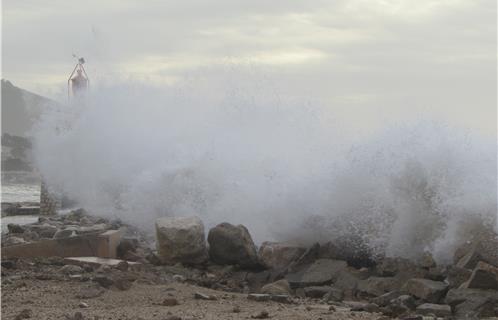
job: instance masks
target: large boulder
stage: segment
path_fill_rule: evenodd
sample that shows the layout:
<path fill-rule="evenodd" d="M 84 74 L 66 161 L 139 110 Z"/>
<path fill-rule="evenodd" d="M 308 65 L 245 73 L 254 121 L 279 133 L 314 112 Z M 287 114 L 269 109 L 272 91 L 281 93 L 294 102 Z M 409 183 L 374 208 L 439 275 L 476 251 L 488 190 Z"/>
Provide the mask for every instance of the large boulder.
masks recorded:
<path fill-rule="evenodd" d="M 375 297 L 380 296 L 391 291 L 399 289 L 400 285 L 396 278 L 392 277 L 370 277 L 367 279 L 359 281 L 357 290 L 363 295 L 368 296 L 373 296 Z"/>
<path fill-rule="evenodd" d="M 427 315 L 431 314 L 436 316 L 439 317 L 450 317 L 452 314 L 451 307 L 448 305 L 426 303 L 425 303 L 421 305 L 419 305 L 416 309 L 417 313 L 423 315 Z"/>
<path fill-rule="evenodd" d="M 449 284 L 450 288 L 457 288 L 470 278 L 472 271 L 468 269 L 460 267 L 454 266 L 450 266 L 449 268 L 448 266 L 447 276 L 445 280 L 448 284 Z"/>
<path fill-rule="evenodd" d="M 380 296 L 370 299 L 370 302 L 374 303 L 382 307 L 383 307 L 389 304 L 391 300 L 395 299 L 404 294 L 403 293 L 403 292 L 398 290 L 394 290 L 383 294 Z"/>
<path fill-rule="evenodd" d="M 359 270 L 351 267 L 348 267 L 338 272 L 337 279 L 334 283 L 334 288 L 340 289 L 348 300 L 352 300 L 356 297 L 357 291 L 359 284 L 359 282 L 368 278 L 370 274 L 369 274 L 368 270 L 362 269 Z"/>
<path fill-rule="evenodd" d="M 498 267 L 498 234 L 492 231 L 484 230 L 478 234 L 471 240 L 461 246 L 456 252 L 454 261 L 458 267 L 470 269 L 474 269 L 479 261 L 483 261 L 496 267 Z"/>
<path fill-rule="evenodd" d="M 259 258 L 262 264 L 266 267 L 270 269 L 278 270 L 282 270 L 289 266 L 293 262 L 297 260 L 306 252 L 306 248 L 298 245 L 289 243 L 269 242 L 263 242 L 259 250 Z"/>
<path fill-rule="evenodd" d="M 486 263 L 481 261 L 477 265 L 473 271 L 471 275 L 469 280 L 462 284 L 461 288 L 480 289 L 485 289 L 498 290 L 498 268 Z"/>
<path fill-rule="evenodd" d="M 52 238 L 58 230 L 59 229 L 55 226 L 46 223 L 42 224 L 38 224 L 26 225 L 25 227 L 31 229 L 29 230 L 35 232 L 42 238 Z"/>
<path fill-rule="evenodd" d="M 404 287 L 404 290 L 413 296 L 428 302 L 433 303 L 437 303 L 443 298 L 447 291 L 448 287 L 447 283 L 426 279 L 414 278 L 407 281 Z"/>
<path fill-rule="evenodd" d="M 156 225 L 157 247 L 158 255 L 162 263 L 167 264 L 174 264 L 179 262 L 187 264 L 199 264 L 207 261 L 207 252 L 205 238 L 204 226 L 201 220 L 197 217 L 165 217 L 156 220 Z"/>
<path fill-rule="evenodd" d="M 306 297 L 315 298 L 322 298 L 333 289 L 331 286 L 311 286 L 309 287 L 305 287 L 304 289 L 305 295 Z"/>
<path fill-rule="evenodd" d="M 245 268 L 251 268 L 256 267 L 259 265 L 256 247 L 246 227 L 239 225 L 235 226 L 226 222 L 218 225 L 211 229 L 208 235 L 209 251 L 209 255 L 213 262 L 221 264 L 233 264 Z"/>
<path fill-rule="evenodd" d="M 450 289 L 445 298 L 445 302 L 452 307 L 456 319 L 469 319 L 498 316 L 496 313 L 496 308 L 498 305 L 498 292 L 493 290 L 467 289 Z"/>
<path fill-rule="evenodd" d="M 261 293 L 265 294 L 280 295 L 290 295 L 291 291 L 291 289 L 289 283 L 284 279 L 282 279 L 275 282 L 265 285 L 261 288 Z"/>
<path fill-rule="evenodd" d="M 345 261 L 329 259 L 318 259 L 311 265 L 297 272 L 287 274 L 286 278 L 293 288 L 313 286 L 319 286 L 332 283 L 336 281 L 341 271 L 347 268 L 347 264 Z"/>

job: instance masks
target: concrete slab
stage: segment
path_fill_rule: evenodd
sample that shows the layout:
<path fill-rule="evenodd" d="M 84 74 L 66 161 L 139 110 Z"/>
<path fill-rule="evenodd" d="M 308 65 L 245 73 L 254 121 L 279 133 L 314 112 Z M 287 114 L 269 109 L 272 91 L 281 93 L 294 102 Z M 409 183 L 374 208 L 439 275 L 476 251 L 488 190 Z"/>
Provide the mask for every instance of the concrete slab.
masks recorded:
<path fill-rule="evenodd" d="M 25 244 L 3 247 L 1 254 L 2 258 L 21 257 L 48 257 L 55 256 L 64 257 L 87 256 L 93 256 L 105 258 L 116 258 L 116 250 L 122 236 L 123 236 L 125 229 L 122 228 L 118 230 L 109 230 L 100 234 L 91 234 L 59 239 L 49 239 Z"/>
<path fill-rule="evenodd" d="M 81 265 L 87 264 L 95 266 L 107 265 L 112 267 L 117 265 L 125 260 L 109 258 L 93 257 L 69 257 L 64 259 L 64 262 L 68 264 Z M 137 262 L 135 262 L 125 261 L 130 265 L 131 266 L 136 266 L 141 264 Z"/>

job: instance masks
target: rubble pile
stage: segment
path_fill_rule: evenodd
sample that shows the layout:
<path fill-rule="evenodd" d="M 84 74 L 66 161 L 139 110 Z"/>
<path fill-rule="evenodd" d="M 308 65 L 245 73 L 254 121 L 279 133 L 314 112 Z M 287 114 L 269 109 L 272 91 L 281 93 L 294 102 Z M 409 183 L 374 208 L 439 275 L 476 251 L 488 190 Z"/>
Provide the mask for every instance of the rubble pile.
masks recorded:
<path fill-rule="evenodd" d="M 312 301 L 327 308 L 327 313 L 344 307 L 352 312 L 376 313 L 380 316 L 404 319 L 452 318 L 468 319 L 498 316 L 498 236 L 490 232 L 469 240 L 455 255 L 454 264 L 438 266 L 429 253 L 417 262 L 401 258 L 392 257 L 356 259 L 354 263 L 345 259 L 341 250 L 331 250 L 332 244 L 316 244 L 308 248 L 292 243 L 263 242 L 258 250 L 246 226 L 222 223 L 205 232 L 203 222 L 197 217 L 161 218 L 156 221 L 156 240 L 121 222 L 91 216 L 79 209 L 66 215 L 39 218 L 38 222 L 26 225 L 8 225 L 8 233 L 2 235 L 2 245 L 4 249 L 49 239 L 53 240 L 68 239 L 120 230 L 120 238 L 116 244 L 115 257 L 94 258 L 54 257 L 32 257 L 28 259 L 2 255 L 3 285 L 8 285 L 13 276 L 43 280 L 77 281 L 82 283 L 80 296 L 84 299 L 96 298 L 106 290 L 128 290 L 136 283 L 163 284 L 173 282 L 182 282 L 217 290 L 247 294 L 247 299 L 258 302 L 273 302 L 289 305 Z M 198 293 L 194 299 L 213 300 L 213 296 Z M 162 303 L 170 304 L 175 302 L 171 299 Z M 367 261 L 362 265 L 357 261 Z"/>

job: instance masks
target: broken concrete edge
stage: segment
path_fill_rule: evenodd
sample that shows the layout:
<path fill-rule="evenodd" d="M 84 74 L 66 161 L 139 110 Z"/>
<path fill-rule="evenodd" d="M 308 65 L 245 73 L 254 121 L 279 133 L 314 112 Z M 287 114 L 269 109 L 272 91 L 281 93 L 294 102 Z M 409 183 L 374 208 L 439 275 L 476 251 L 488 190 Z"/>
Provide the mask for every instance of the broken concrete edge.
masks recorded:
<path fill-rule="evenodd" d="M 117 230 L 109 230 L 99 234 L 90 234 L 58 239 L 49 239 L 23 244 L 5 247 L 2 248 L 1 253 L 2 258 L 25 257 L 23 258 L 40 257 L 50 257 L 55 256 L 64 257 L 87 256 L 92 256 L 104 258 L 116 258 L 117 254 L 117 247 L 126 229 L 123 227 Z"/>
<path fill-rule="evenodd" d="M 122 262 L 126 262 L 131 268 L 138 267 L 142 264 L 137 262 L 133 262 L 119 259 L 107 258 L 98 257 L 92 256 L 88 256 L 86 257 L 70 257 L 64 258 L 64 263 L 68 264 L 81 266 L 88 265 L 98 267 L 104 265 L 112 267 L 116 266 Z"/>

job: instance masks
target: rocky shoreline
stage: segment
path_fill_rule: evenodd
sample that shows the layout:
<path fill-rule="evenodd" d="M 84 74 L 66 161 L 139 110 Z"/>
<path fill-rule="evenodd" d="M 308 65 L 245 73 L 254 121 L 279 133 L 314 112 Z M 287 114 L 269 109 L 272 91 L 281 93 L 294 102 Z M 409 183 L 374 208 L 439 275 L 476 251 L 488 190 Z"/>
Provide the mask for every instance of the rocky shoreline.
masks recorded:
<path fill-rule="evenodd" d="M 241 295 L 251 304 L 262 305 L 260 314 L 248 315 L 261 318 L 278 317 L 278 312 L 273 315 L 262 309 L 274 305 L 290 308 L 304 306 L 303 312 L 309 312 L 318 305 L 322 319 L 333 319 L 340 314 L 345 318 L 355 314 L 370 314 L 372 318 L 427 319 L 431 318 L 472 319 L 498 317 L 498 236 L 491 232 L 481 234 L 465 243 L 456 253 L 451 265 L 437 265 L 429 253 L 417 262 L 395 257 L 348 259 L 352 255 L 344 255 L 345 249 L 330 243 L 305 247 L 292 243 L 265 242 L 257 249 L 248 229 L 241 225 L 222 223 L 210 229 L 206 236 L 202 221 L 197 217 L 161 218 L 156 221 L 156 235 L 147 234 L 118 220 L 112 220 L 90 215 L 83 210 L 76 210 L 66 215 L 40 217 L 37 223 L 25 225 L 8 224 L 8 233 L 2 233 L 2 248 L 38 242 L 44 239 L 68 239 L 115 230 L 126 230 L 116 247 L 116 264 L 103 259 L 93 263 L 62 257 L 2 257 L 2 289 L 6 292 L 21 290 L 17 287 L 25 281 L 69 283 L 80 287 L 80 300 L 94 299 L 108 292 L 127 292 L 142 285 L 170 285 L 174 283 L 198 288 L 190 298 L 207 303 L 220 300 L 220 296 L 232 294 Z M 166 297 L 157 304 L 175 304 L 174 297 Z M 219 293 L 203 293 L 202 288 Z M 18 319 L 28 318 L 19 314 Z"/>

